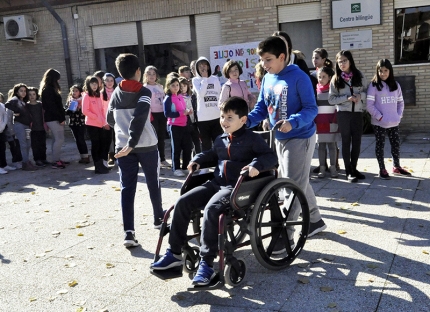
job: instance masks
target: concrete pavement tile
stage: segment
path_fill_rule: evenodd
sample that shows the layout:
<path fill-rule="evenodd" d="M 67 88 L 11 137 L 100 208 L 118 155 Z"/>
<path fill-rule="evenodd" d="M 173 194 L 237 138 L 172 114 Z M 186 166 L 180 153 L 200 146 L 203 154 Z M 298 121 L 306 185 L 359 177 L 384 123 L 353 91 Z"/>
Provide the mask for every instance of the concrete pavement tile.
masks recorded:
<path fill-rule="evenodd" d="M 298 284 L 295 290 L 288 299 L 287 303 L 279 311 L 295 311 L 299 312 L 304 311 L 330 311 L 334 309 L 338 311 L 374 311 L 378 303 L 382 289 L 384 284 L 375 282 L 374 283 L 349 280 L 342 280 L 311 277 L 308 284 Z"/>
<path fill-rule="evenodd" d="M 378 305 L 378 311 L 400 311 L 405 312 L 409 311 L 426 312 L 429 310 L 428 305 L 430 298 L 430 294 L 428 286 L 430 280 L 425 283 L 418 283 L 412 280 L 403 278 L 401 279 L 390 279 L 384 286 L 383 295 Z"/>

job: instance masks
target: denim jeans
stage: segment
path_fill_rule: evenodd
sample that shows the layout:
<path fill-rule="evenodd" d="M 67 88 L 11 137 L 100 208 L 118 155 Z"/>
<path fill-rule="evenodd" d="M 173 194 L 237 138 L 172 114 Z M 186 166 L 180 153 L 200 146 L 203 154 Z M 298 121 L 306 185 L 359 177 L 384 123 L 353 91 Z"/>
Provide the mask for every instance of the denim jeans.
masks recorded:
<path fill-rule="evenodd" d="M 49 121 L 51 122 L 46 122 L 47 125 L 51 131 L 52 137 L 53 137 L 52 142 L 51 148 L 52 152 L 52 162 L 55 162 L 61 160 L 61 149 L 64 142 L 64 124 L 62 125 L 57 121 Z"/>
<path fill-rule="evenodd" d="M 29 153 L 31 144 L 30 139 L 27 139 L 26 134 L 26 129 L 30 129 L 30 127 L 21 123 L 17 122 L 15 122 L 13 126 L 16 138 L 19 140 L 20 147 L 22 158 L 22 162 L 26 163 L 29 159 Z"/>

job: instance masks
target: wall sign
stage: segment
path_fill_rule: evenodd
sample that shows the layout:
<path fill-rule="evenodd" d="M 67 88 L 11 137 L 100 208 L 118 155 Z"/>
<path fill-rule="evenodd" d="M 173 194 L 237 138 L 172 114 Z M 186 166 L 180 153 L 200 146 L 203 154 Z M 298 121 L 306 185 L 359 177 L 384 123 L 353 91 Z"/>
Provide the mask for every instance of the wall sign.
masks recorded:
<path fill-rule="evenodd" d="M 365 49 L 372 48 L 372 30 L 362 30 L 364 31 L 344 32 L 340 33 L 341 47 L 342 50 Z"/>
<path fill-rule="evenodd" d="M 217 72 L 222 85 L 228 80 L 223 76 L 221 75 L 222 69 L 227 60 L 233 60 L 238 62 L 242 66 L 243 73 L 240 77 L 240 79 L 246 81 L 247 85 L 251 92 L 258 92 L 258 88 L 255 83 L 255 66 L 259 61 L 259 56 L 257 53 L 257 49 L 259 42 L 249 42 L 247 43 L 235 44 L 210 47 L 210 63 L 212 72 Z"/>
<path fill-rule="evenodd" d="M 339 1 L 332 1 L 332 24 L 333 28 L 340 28 L 353 27 L 375 25 L 381 24 L 381 7 L 380 0 L 343 0 Z"/>

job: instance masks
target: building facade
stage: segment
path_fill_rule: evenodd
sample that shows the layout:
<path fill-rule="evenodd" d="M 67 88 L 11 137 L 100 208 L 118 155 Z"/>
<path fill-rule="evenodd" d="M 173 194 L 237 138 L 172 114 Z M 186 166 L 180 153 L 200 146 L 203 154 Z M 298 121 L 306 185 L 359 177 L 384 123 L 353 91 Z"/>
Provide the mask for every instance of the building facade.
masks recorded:
<path fill-rule="evenodd" d="M 429 46 L 430 40 L 430 0 L 356 0 L 353 4 L 360 3 L 363 9 L 367 6 L 374 7 L 376 2 L 380 9 L 367 15 L 355 12 L 338 18 L 338 13 L 352 8 L 350 0 L 214 0 L 210 1 L 192 0 L 175 1 L 170 0 L 76 1 L 51 1 L 51 9 L 33 1 L 17 0 L 12 3 L 4 0 L 0 4 L 0 21 L 4 21 L 0 26 L 0 64 L 1 68 L 0 91 L 5 94 L 15 83 L 22 82 L 32 86 L 38 86 L 44 72 L 49 68 L 58 69 L 62 74 L 61 84 L 64 98 L 71 83 L 80 82 L 89 74 L 99 69 L 115 73 L 114 60 L 119 53 L 128 52 L 137 54 L 144 65 L 156 65 L 162 74 L 170 72 L 200 56 L 210 57 L 210 47 L 259 41 L 270 35 L 276 30 L 284 30 L 292 37 L 293 48 L 303 51 L 310 69 L 313 48 L 324 47 L 329 53 L 329 58 L 334 60 L 336 53 L 348 43 L 358 67 L 369 81 L 374 75 L 376 62 L 382 58 L 389 58 L 394 65 L 395 75 L 401 82 L 407 101 L 401 128 L 405 130 L 430 130 L 430 104 L 427 100 L 428 84 L 430 76 Z M 7 36 L 16 29 L 7 23 L 7 17 L 16 17 L 30 16 L 33 25 L 33 36 L 15 39 Z M 339 20 L 347 20 L 351 14 L 351 19 L 380 20 L 377 24 L 356 25 L 338 28 Z M 346 38 L 356 35 L 363 41 L 354 46 Z"/>

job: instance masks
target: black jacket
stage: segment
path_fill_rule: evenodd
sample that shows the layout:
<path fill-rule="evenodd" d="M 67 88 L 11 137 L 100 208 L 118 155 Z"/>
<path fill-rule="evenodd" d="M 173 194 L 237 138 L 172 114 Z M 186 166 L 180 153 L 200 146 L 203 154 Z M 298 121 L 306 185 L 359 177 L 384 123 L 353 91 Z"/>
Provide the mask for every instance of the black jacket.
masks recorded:
<path fill-rule="evenodd" d="M 214 162 L 218 162 L 214 172 L 214 181 L 218 184 L 224 186 L 234 186 L 239 178 L 240 172 L 243 167 L 249 165 L 260 171 L 274 168 L 278 163 L 276 154 L 268 145 L 262 137 L 248 129 L 245 126 L 234 132 L 231 136 L 225 133 L 217 137 L 212 148 L 195 156 L 192 161 L 200 164 Z"/>
<path fill-rule="evenodd" d="M 15 96 L 5 103 L 5 107 L 10 110 L 14 112 L 15 114 L 19 114 L 19 116 L 14 116 L 14 121 L 23 124 L 27 126 L 30 126 L 32 119 L 30 112 L 27 108 L 25 104 L 25 103 L 19 101 L 17 97 Z"/>
<path fill-rule="evenodd" d="M 44 121 L 47 122 L 53 121 L 57 121 L 61 123 L 66 120 L 65 116 L 65 112 L 62 101 L 62 98 L 60 94 L 58 94 L 52 86 L 46 86 L 44 90 L 42 91 L 41 96 L 42 105 L 44 110 Z"/>

